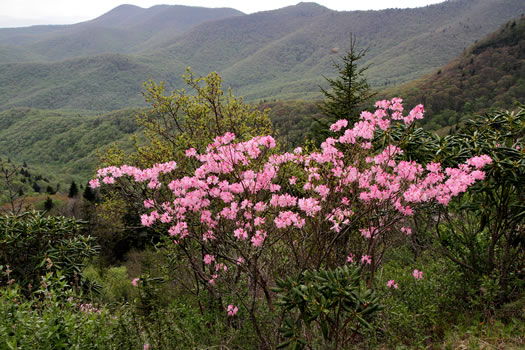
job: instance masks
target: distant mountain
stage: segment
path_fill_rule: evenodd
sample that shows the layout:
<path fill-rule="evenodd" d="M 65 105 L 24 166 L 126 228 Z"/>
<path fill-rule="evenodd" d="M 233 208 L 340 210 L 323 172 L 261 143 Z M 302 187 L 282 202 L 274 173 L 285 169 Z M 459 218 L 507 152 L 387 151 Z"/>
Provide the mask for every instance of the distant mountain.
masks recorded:
<path fill-rule="evenodd" d="M 431 72 L 450 61 L 478 39 L 497 29 L 500 25 L 525 11 L 523 0 L 450 0 L 443 3 L 414 9 L 393 9 L 378 11 L 337 12 L 313 3 L 303 3 L 277 10 L 245 15 L 230 9 L 210 9 L 164 6 L 143 9 L 128 5 L 121 6 L 94 20 L 70 26 L 34 27 L 0 31 L 0 46 L 15 46 L 21 51 L 10 56 L 0 51 L 0 110 L 17 106 L 29 106 L 41 108 L 76 108 L 106 110 L 142 105 L 141 83 L 149 78 L 166 81 L 169 88 L 180 88 L 180 76 L 189 65 L 200 75 L 217 70 L 234 90 L 248 100 L 314 98 L 319 96 L 319 85 L 324 84 L 323 76 L 335 76 L 332 61 L 338 56 L 334 52 L 344 53 L 350 32 L 357 35 L 360 46 L 370 48 L 361 64 L 371 64 L 368 79 L 374 87 L 381 88 L 407 81 Z M 103 55 L 63 59 L 79 55 L 93 55 L 100 52 L 107 52 Z M 190 14 L 194 14 L 202 22 L 197 25 Z"/>
<path fill-rule="evenodd" d="M 213 69 L 219 71 L 232 86 L 248 99 L 267 98 L 301 98 L 318 95 L 318 85 L 323 82 L 321 75 L 333 75 L 333 49 L 338 47 L 341 54 L 348 45 L 348 36 L 351 32 L 357 35 L 360 46 L 370 48 L 362 64 L 370 64 L 369 80 L 373 86 L 378 87 L 410 80 L 430 72 L 454 58 L 476 40 L 495 30 L 502 24 L 515 17 L 517 13 L 525 12 L 525 3 L 520 0 L 457 0 L 415 9 L 393 9 L 378 11 L 363 11 L 341 12 L 333 11 L 313 3 L 303 3 L 277 10 L 205 23 L 175 38 L 172 44 L 148 54 L 160 64 L 168 58 L 190 65 L 203 73 Z"/>
<path fill-rule="evenodd" d="M 8 45 L 16 47 L 22 47 L 42 56 L 46 60 L 62 60 L 68 58 L 105 53 L 126 53 L 137 52 L 157 42 L 164 40 L 165 36 L 172 37 L 182 33 L 201 23 L 228 17 L 243 15 L 240 11 L 228 8 L 208 8 L 173 5 L 159 5 L 146 9 L 131 5 L 122 5 L 93 20 L 71 25 L 51 26 L 36 26 L 25 28 L 16 28 L 0 29 L 0 45 Z"/>
<path fill-rule="evenodd" d="M 507 23 L 497 31 L 487 36 L 469 48 L 461 55 L 442 68 L 420 79 L 390 90 L 389 94 L 402 96 L 408 104 L 423 103 L 427 112 L 425 120 L 427 128 L 434 129 L 455 124 L 473 113 L 483 113 L 491 109 L 503 108 L 511 110 L 515 101 L 525 103 L 525 17 L 523 16 Z"/>
<path fill-rule="evenodd" d="M 521 17 L 507 23 L 495 32 L 479 40 L 462 54 L 440 69 L 418 80 L 384 92 L 382 98 L 402 97 L 407 108 L 423 102 L 426 110 L 425 127 L 433 129 L 455 124 L 471 113 L 478 113 L 493 108 L 511 108 L 515 100 L 525 103 L 525 17 Z M 15 108 L 0 112 L 0 148 L 4 158 L 9 157 L 19 163 L 26 161 L 47 173 L 68 174 L 67 182 L 72 178 L 86 181 L 91 175 L 98 163 L 98 154 L 117 141 L 123 149 L 130 149 L 129 135 L 139 130 L 133 116 L 139 110 L 127 109 L 106 113 L 97 113 L 90 111 L 69 111 L 41 110 L 33 108 Z M 31 84 L 24 85 L 29 97 L 26 101 L 35 105 L 47 103 L 54 107 L 69 103 L 91 107 L 104 104 L 116 107 L 125 96 L 117 86 L 128 78 L 130 84 L 146 67 L 145 63 L 119 54 L 74 60 L 44 66 L 54 68 L 46 71 L 46 81 L 54 77 L 57 82 L 48 87 L 47 94 L 32 94 Z M 311 101 L 277 101 L 260 104 L 259 109 L 271 108 L 271 118 L 286 147 L 292 148 L 304 143 L 306 137 L 311 130 L 312 117 L 322 117 L 316 103 Z M 86 75 L 74 81 L 64 82 L 72 71 L 81 70 L 84 66 Z M 32 74 L 45 70 L 37 64 L 25 64 L 34 70 Z M 108 84 L 99 86 L 90 84 L 90 78 Z M 0 95 L 10 93 L 0 85 Z M 97 89 L 114 93 L 97 94 Z M 18 80 L 18 76 L 14 74 L 7 79 Z M 36 76 L 32 84 L 39 84 Z M 49 101 L 41 100 L 46 95 Z"/>

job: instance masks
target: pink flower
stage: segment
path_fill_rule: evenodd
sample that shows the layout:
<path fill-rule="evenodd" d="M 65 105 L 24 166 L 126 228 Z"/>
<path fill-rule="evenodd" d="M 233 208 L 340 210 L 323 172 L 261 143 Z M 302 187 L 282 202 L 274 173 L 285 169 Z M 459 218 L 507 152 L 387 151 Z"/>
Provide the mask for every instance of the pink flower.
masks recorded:
<path fill-rule="evenodd" d="M 390 280 L 387 282 L 387 286 L 388 288 L 392 288 L 396 289 L 398 288 L 398 284 L 394 282 L 396 281 L 394 280 Z"/>
<path fill-rule="evenodd" d="M 339 120 L 335 123 L 330 126 L 330 130 L 334 132 L 340 131 L 340 130 L 348 125 L 348 121 L 344 119 L 340 120 Z"/>
<path fill-rule="evenodd" d="M 237 228 L 239 229 L 234 230 L 234 235 L 237 239 L 242 240 L 244 240 L 248 238 L 248 235 L 246 231 L 242 228 Z"/>
<path fill-rule="evenodd" d="M 115 181 L 113 177 L 110 177 L 108 176 L 103 178 L 103 183 L 108 184 L 114 184 Z"/>
<path fill-rule="evenodd" d="M 132 280 L 132 285 L 136 287 L 138 286 L 138 283 L 140 279 L 138 278 L 136 278 Z"/>
<path fill-rule="evenodd" d="M 149 208 L 148 209 L 153 207 L 154 205 L 154 201 L 151 199 L 145 199 L 143 203 L 145 208 Z"/>
<path fill-rule="evenodd" d="M 263 202 L 257 202 L 255 205 L 254 209 L 259 212 L 266 210 L 267 205 Z"/>
<path fill-rule="evenodd" d="M 322 209 L 321 208 L 321 207 L 318 200 L 314 198 L 303 198 L 299 199 L 298 204 L 301 210 L 302 210 L 309 216 L 313 216 Z"/>
<path fill-rule="evenodd" d="M 215 285 L 215 280 L 216 280 L 218 276 L 217 274 L 213 274 L 211 279 L 207 282 L 210 283 L 208 284 Z"/>
<path fill-rule="evenodd" d="M 205 264 L 208 265 L 212 263 L 214 260 L 215 262 L 215 257 L 211 255 L 207 254 L 206 254 L 203 259 Z"/>
<path fill-rule="evenodd" d="M 235 306 L 231 304 L 227 306 L 227 312 L 229 316 L 233 316 L 232 317 L 236 315 L 238 311 L 238 307 Z"/>
<path fill-rule="evenodd" d="M 375 227 L 371 226 L 373 227 L 371 227 L 367 229 L 360 229 L 361 236 L 367 239 L 371 239 L 372 237 L 375 233 Z"/>
<path fill-rule="evenodd" d="M 372 147 L 372 143 L 370 142 L 364 142 L 360 144 L 361 148 L 366 149 L 371 149 Z"/>
<path fill-rule="evenodd" d="M 368 255 L 363 255 L 361 259 L 361 263 L 366 264 L 371 264 L 372 260 L 370 256 Z"/>
<path fill-rule="evenodd" d="M 408 236 L 411 235 L 412 231 L 409 227 L 402 227 L 401 230 L 403 232 Z"/>
<path fill-rule="evenodd" d="M 415 278 L 418 280 L 422 279 L 423 272 L 416 269 L 415 269 L 412 274 L 414 277 Z"/>
<path fill-rule="evenodd" d="M 481 155 L 483 156 L 478 156 L 471 158 L 467 160 L 467 164 L 473 166 L 478 169 L 483 167 L 483 166 L 491 163 L 492 161 L 492 159 L 487 155 Z"/>
<path fill-rule="evenodd" d="M 99 179 L 93 179 L 89 181 L 89 183 L 90 187 L 94 189 L 100 187 L 100 184 Z"/>
<path fill-rule="evenodd" d="M 190 148 L 186 150 L 185 153 L 187 157 L 192 157 L 197 155 L 197 153 L 195 149 L 194 148 Z"/>
<path fill-rule="evenodd" d="M 146 343 L 143 348 L 143 350 L 149 350 L 150 349 L 150 345 L 147 343 Z"/>
<path fill-rule="evenodd" d="M 251 241 L 253 245 L 253 246 L 258 247 L 262 246 L 263 243 L 266 237 L 266 232 L 265 232 L 261 230 L 257 230 L 255 235 L 253 237 L 252 235 Z"/>

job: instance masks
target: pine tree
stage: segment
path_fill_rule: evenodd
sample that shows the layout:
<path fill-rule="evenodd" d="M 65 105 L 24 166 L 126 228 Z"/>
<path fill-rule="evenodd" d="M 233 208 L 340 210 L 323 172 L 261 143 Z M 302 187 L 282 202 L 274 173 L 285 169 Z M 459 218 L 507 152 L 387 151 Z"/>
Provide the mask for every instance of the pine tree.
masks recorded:
<path fill-rule="evenodd" d="M 51 210 L 54 206 L 54 204 L 51 198 L 50 199 L 49 195 L 44 203 L 44 209 L 47 211 Z"/>
<path fill-rule="evenodd" d="M 94 202 L 96 198 L 96 194 L 95 193 L 91 188 L 89 185 L 86 185 L 85 189 L 83 193 L 83 196 L 87 201 Z"/>
<path fill-rule="evenodd" d="M 329 131 L 329 126 L 342 118 L 348 120 L 350 126 L 359 120 L 359 112 L 365 105 L 375 94 L 371 89 L 366 79 L 365 73 L 369 66 L 358 67 L 358 61 L 365 56 L 367 49 L 357 49 L 357 41 L 355 35 L 351 35 L 349 49 L 346 55 L 339 57 L 341 62 L 334 61 L 333 65 L 337 70 L 339 75 L 335 79 L 325 78 L 332 89 L 328 90 L 321 87 L 321 91 L 326 99 L 318 106 L 326 117 L 322 119 L 316 119 L 317 125 L 314 129 L 315 134 L 314 139 L 319 143 L 331 135 Z"/>
<path fill-rule="evenodd" d="M 77 196 L 78 192 L 79 192 L 78 187 L 75 182 L 76 181 L 72 181 L 69 191 L 68 197 L 71 198 Z"/>

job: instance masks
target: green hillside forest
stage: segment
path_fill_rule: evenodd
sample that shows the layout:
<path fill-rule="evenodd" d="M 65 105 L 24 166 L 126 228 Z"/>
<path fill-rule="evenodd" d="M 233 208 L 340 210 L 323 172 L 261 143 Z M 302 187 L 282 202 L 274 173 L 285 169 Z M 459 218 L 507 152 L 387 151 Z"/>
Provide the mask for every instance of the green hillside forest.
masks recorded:
<path fill-rule="evenodd" d="M 462 116 L 504 108 L 511 108 L 515 101 L 522 101 L 525 97 L 525 17 L 521 17 L 515 20 L 508 22 L 498 31 L 480 40 L 461 55 L 442 68 L 422 78 L 387 91 L 402 96 L 411 104 L 418 101 L 424 104 L 427 113 L 433 117 L 428 119 L 428 128 L 433 129 L 453 125 L 459 122 Z"/>
<path fill-rule="evenodd" d="M 332 60 L 348 46 L 349 33 L 356 33 L 361 47 L 369 49 L 362 63 L 369 64 L 368 79 L 372 86 L 380 88 L 408 81 L 432 72 L 457 56 L 477 40 L 525 11 L 522 0 L 458 0 L 412 9 L 392 9 L 377 11 L 336 12 L 314 3 L 302 3 L 276 10 L 244 15 L 233 10 L 171 7 L 142 10 L 128 6 L 119 7 L 95 20 L 69 26 L 39 26 L 20 29 L 0 29 L 0 110 L 21 106 L 48 109 L 70 109 L 111 110 L 145 105 L 141 93 L 142 83 L 150 78 L 167 82 L 170 88 L 175 90 L 183 86 L 180 77 L 189 65 L 201 76 L 216 70 L 236 92 L 252 102 L 262 99 L 309 99 L 320 97 L 318 86 L 324 84 L 323 76 L 334 75 Z M 169 22 L 171 12 L 180 13 Z M 172 29 L 173 23 L 178 23 L 179 29 Z M 126 20 L 114 21 L 115 16 Z M 178 21 L 179 15 L 186 21 Z"/>
<path fill-rule="evenodd" d="M 75 24 L 0 29 L 0 349 L 272 350 L 277 349 L 525 349 L 525 3 L 517 0 L 449 0 L 419 8 L 370 11 L 335 11 L 314 3 L 303 3 L 274 10 L 245 14 L 232 8 L 210 8 L 162 4 L 146 8 L 123 4 L 92 20 Z"/>

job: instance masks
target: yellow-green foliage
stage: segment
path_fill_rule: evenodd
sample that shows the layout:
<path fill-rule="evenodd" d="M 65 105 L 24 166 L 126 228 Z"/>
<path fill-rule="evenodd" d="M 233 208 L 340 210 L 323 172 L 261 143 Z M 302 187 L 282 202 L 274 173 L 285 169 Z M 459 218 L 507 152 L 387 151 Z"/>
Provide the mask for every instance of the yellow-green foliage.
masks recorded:
<path fill-rule="evenodd" d="M 218 73 L 212 72 L 204 77 L 195 77 L 189 68 L 183 78 L 189 88 L 189 92 L 183 89 L 166 93 L 165 82 L 157 83 L 151 80 L 145 83 L 145 99 L 151 107 L 149 111 L 139 114 L 137 118 L 139 125 L 144 128 L 148 144 L 142 147 L 136 146 L 136 154 L 130 156 L 127 161 L 142 166 L 149 166 L 159 162 L 175 160 L 182 165 L 186 160 L 184 154 L 185 150 L 192 147 L 201 152 L 217 137 L 232 131 L 240 140 L 248 140 L 254 136 L 272 134 L 273 130 L 267 111 L 262 111 L 243 103 L 242 98 L 235 97 L 230 89 L 226 93 L 222 87 L 222 80 Z M 104 162 L 108 164 L 121 163 L 126 157 L 117 150 L 113 150 Z"/>
<path fill-rule="evenodd" d="M 83 272 L 88 279 L 97 283 L 103 287 L 101 295 L 102 299 L 106 302 L 122 302 L 131 301 L 136 292 L 129 279 L 127 269 L 125 266 L 111 267 L 107 269 L 99 270 L 94 265 L 89 265 Z"/>

